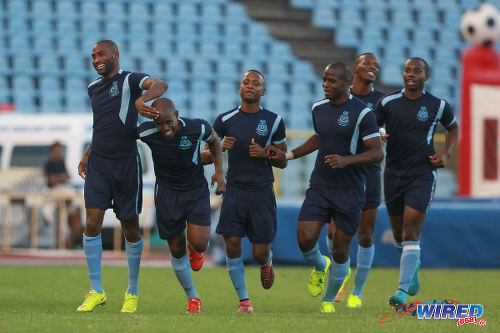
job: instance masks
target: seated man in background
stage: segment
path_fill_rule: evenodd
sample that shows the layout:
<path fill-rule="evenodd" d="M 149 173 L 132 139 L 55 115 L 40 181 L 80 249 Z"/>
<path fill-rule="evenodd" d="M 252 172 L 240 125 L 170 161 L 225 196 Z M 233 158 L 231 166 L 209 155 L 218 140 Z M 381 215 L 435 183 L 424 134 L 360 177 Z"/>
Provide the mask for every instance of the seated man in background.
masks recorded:
<path fill-rule="evenodd" d="M 69 173 L 68 173 L 64 162 L 63 147 L 61 143 L 56 142 L 51 145 L 49 158 L 44 167 L 44 171 L 47 181 L 47 186 L 52 190 L 56 189 L 69 183 L 70 179 Z M 65 242 L 65 248 L 73 248 L 77 244 L 81 244 L 82 242 L 83 227 L 81 221 L 81 215 L 80 208 L 75 206 L 70 205 L 68 218 L 69 234 Z"/>

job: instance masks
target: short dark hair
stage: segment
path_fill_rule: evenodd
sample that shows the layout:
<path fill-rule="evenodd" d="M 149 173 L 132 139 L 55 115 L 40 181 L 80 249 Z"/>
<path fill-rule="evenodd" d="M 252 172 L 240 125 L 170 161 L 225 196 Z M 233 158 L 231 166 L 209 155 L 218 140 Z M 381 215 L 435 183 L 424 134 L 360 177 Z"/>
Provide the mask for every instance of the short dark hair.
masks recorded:
<path fill-rule="evenodd" d="M 423 58 L 419 57 L 410 57 L 407 61 L 413 60 L 417 60 L 421 61 L 424 65 L 424 70 L 427 75 L 431 74 L 430 73 L 430 71 L 428 63 Z"/>
<path fill-rule="evenodd" d="M 344 81 L 345 80 L 347 80 L 352 81 L 352 77 L 351 72 L 347 66 L 342 62 L 336 62 L 328 65 L 327 67 L 329 67 L 335 70 L 340 70 L 342 73 Z"/>
<path fill-rule="evenodd" d="M 107 46 L 112 52 L 113 53 L 119 52 L 118 51 L 118 47 L 116 43 L 114 41 L 110 40 L 101 40 L 97 42 L 96 45 L 98 44 L 102 44 Z"/>
<path fill-rule="evenodd" d="M 55 142 L 51 144 L 50 149 L 51 151 L 55 149 L 57 147 L 61 147 L 62 149 L 63 145 L 58 141 L 55 141 Z"/>
<path fill-rule="evenodd" d="M 366 55 L 370 55 L 375 56 L 373 53 L 369 52 L 364 52 L 366 53 L 362 53 L 356 56 L 355 59 L 355 64 L 358 64 L 360 60 L 361 57 Z"/>

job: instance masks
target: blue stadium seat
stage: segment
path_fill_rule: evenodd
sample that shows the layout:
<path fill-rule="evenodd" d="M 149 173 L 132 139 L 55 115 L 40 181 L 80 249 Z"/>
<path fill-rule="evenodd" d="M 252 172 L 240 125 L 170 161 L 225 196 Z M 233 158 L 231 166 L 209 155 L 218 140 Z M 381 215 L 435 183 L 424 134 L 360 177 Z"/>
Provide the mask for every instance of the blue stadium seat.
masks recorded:
<path fill-rule="evenodd" d="M 167 60 L 167 71 L 168 77 L 173 78 L 184 78 L 189 76 L 189 74 L 187 68 L 187 64 L 185 60 L 181 58 L 175 57 L 169 57 Z"/>
<path fill-rule="evenodd" d="M 153 17 L 155 22 L 168 21 L 170 21 L 173 17 L 173 13 L 172 6 L 170 3 L 164 2 L 156 2 L 152 4 L 154 5 L 153 9 Z"/>
<path fill-rule="evenodd" d="M 216 95 L 215 98 L 215 110 L 216 115 L 230 110 L 237 107 L 240 103 L 240 97 L 239 95 L 235 93 L 230 93 L 232 94 Z"/>
<path fill-rule="evenodd" d="M 290 75 L 287 64 L 283 61 L 270 59 L 270 60 L 266 62 L 267 64 L 268 69 L 267 73 L 266 73 L 269 79 L 272 80 L 276 81 L 280 79 L 285 79 L 290 76 Z"/>
<path fill-rule="evenodd" d="M 175 43 L 176 47 L 176 54 L 179 56 L 192 56 L 198 53 L 196 48 L 197 44 L 197 43 L 191 40 L 179 40 L 179 41 Z"/>
<path fill-rule="evenodd" d="M 201 58 L 195 58 L 191 63 L 191 72 L 193 76 L 193 77 L 212 78 L 214 77 L 215 73 L 214 66 L 213 68 L 212 63 L 210 60 Z"/>
<path fill-rule="evenodd" d="M 120 2 L 114 2 L 108 1 L 110 2 L 105 2 L 105 6 L 106 14 L 107 19 L 126 19 L 126 15 L 125 11 L 124 4 Z"/>
<path fill-rule="evenodd" d="M 256 42 L 251 42 L 249 43 L 245 43 L 245 44 L 247 51 L 247 55 L 254 59 L 263 60 L 268 59 L 269 55 L 267 53 L 266 43 Z"/>
<path fill-rule="evenodd" d="M 26 17 L 28 13 L 27 2 L 23 0 L 11 0 L 7 2 L 6 1 L 7 7 L 7 9 L 5 13 L 5 17 Z"/>
<path fill-rule="evenodd" d="M 202 17 L 203 23 L 204 25 L 210 22 L 221 22 L 223 21 L 221 13 L 221 7 L 217 4 L 200 2 L 204 5 L 201 7 L 202 11 Z"/>
<path fill-rule="evenodd" d="M 193 22 L 198 21 L 198 12 L 195 4 L 193 3 L 185 2 L 181 2 L 178 6 L 178 13 L 179 21 L 186 21 Z"/>
<path fill-rule="evenodd" d="M 75 19 L 77 15 L 75 3 L 73 1 L 69 0 L 59 0 L 55 2 L 56 6 L 56 15 L 58 20 L 65 18 L 68 19 Z"/>
<path fill-rule="evenodd" d="M 312 20 L 315 26 L 322 28 L 331 29 L 336 27 L 337 23 L 334 16 L 333 10 L 329 8 L 318 8 L 314 10 L 313 11 L 312 16 Z"/>
<path fill-rule="evenodd" d="M 314 6 L 314 0 L 291 0 L 291 3 L 294 7 L 306 9 L 312 9 Z"/>
<path fill-rule="evenodd" d="M 396 6 L 397 7 L 393 7 L 392 14 L 392 24 L 393 28 L 398 27 L 412 27 L 416 24 L 411 13 L 409 10 Z"/>
<path fill-rule="evenodd" d="M 101 31 L 100 25 L 100 21 L 91 19 L 86 19 L 81 21 L 81 32 L 83 36 L 95 35 L 99 34 Z"/>
<path fill-rule="evenodd" d="M 48 54 L 43 54 L 38 57 L 38 70 L 39 74 L 44 75 L 50 75 L 60 70 L 61 66 L 61 64 L 57 55 L 53 53 L 52 54 L 46 53 Z"/>
<path fill-rule="evenodd" d="M 221 55 L 221 48 L 215 41 L 205 40 L 200 44 L 200 52 L 203 57 L 211 58 L 218 57 Z"/>
<path fill-rule="evenodd" d="M 14 16 L 6 19 L 7 25 L 7 29 L 4 31 L 9 32 L 12 34 L 21 35 L 25 35 L 29 32 L 28 27 L 28 20 L 25 18 L 21 16 Z"/>
<path fill-rule="evenodd" d="M 63 110 L 61 102 L 61 95 L 59 91 L 46 91 L 48 92 L 41 93 L 39 97 L 40 99 L 40 111 L 43 113 L 56 113 L 63 112 Z"/>
<path fill-rule="evenodd" d="M 60 17 L 60 18 L 56 20 L 57 30 L 57 34 L 58 34 L 60 38 L 66 38 L 71 37 L 76 38 L 77 34 L 76 33 L 76 20 L 72 18 L 64 17 Z"/>
<path fill-rule="evenodd" d="M 222 30 L 221 25 L 220 23 L 209 22 L 205 22 L 200 26 L 201 30 L 201 38 L 202 38 L 204 42 L 217 41 L 221 40 L 222 36 L 221 35 Z"/>
<path fill-rule="evenodd" d="M 16 75 L 32 75 L 35 69 L 34 64 L 33 58 L 31 56 L 23 54 L 20 54 L 13 57 L 12 56 L 13 65 L 12 72 Z"/>
<path fill-rule="evenodd" d="M 146 22 L 144 21 L 134 20 L 130 20 L 129 23 L 129 35 L 130 39 L 138 39 L 142 38 L 142 39 L 146 38 L 149 34 L 148 28 Z"/>
<path fill-rule="evenodd" d="M 238 43 L 232 42 L 227 42 L 223 44 L 224 54 L 226 58 L 238 60 L 242 58 L 244 55 L 242 45 Z"/>
<path fill-rule="evenodd" d="M 146 2 L 138 1 L 132 1 L 130 4 L 130 16 L 132 20 L 131 19 L 132 22 L 141 21 L 147 21 L 151 22 L 150 14 Z"/>
<path fill-rule="evenodd" d="M 299 78 L 303 79 L 308 78 L 315 78 L 316 76 L 312 64 L 309 62 L 301 60 L 293 60 L 292 65 L 292 73 L 295 78 Z"/>
<path fill-rule="evenodd" d="M 67 93 L 65 97 L 66 101 L 66 112 L 70 113 L 74 113 L 89 112 L 90 110 L 89 100 L 88 96 L 85 92 L 86 90 L 86 86 L 84 91 L 84 93 L 75 92 L 71 91 Z"/>
<path fill-rule="evenodd" d="M 216 62 L 216 76 L 218 80 L 228 79 L 231 80 L 235 79 L 239 79 L 240 73 L 237 72 L 237 67 L 235 62 L 230 59 L 220 59 L 220 60 Z"/>
<path fill-rule="evenodd" d="M 366 24 L 371 28 L 365 30 L 370 30 L 377 26 L 386 25 L 390 22 L 387 21 L 386 8 L 381 6 L 382 7 L 378 7 L 368 8 L 366 11 Z"/>
<path fill-rule="evenodd" d="M 339 45 L 346 47 L 349 47 L 356 48 L 361 40 L 358 36 L 356 30 L 357 28 L 353 26 L 345 25 L 340 25 L 335 31 L 335 42 Z"/>
<path fill-rule="evenodd" d="M 150 75 L 151 76 L 156 77 L 161 73 L 163 72 L 162 68 L 161 68 L 159 59 L 155 57 L 151 57 L 149 58 L 143 58 L 142 63 L 141 71 Z"/>
<path fill-rule="evenodd" d="M 359 9 L 352 6 L 350 6 L 343 9 L 340 16 L 340 24 L 346 25 L 350 27 L 355 26 L 360 26 L 361 24 L 361 20 L 360 13 Z"/>
<path fill-rule="evenodd" d="M 382 65 L 381 78 L 383 82 L 389 85 L 396 86 L 401 86 L 403 85 L 402 74 L 402 63 L 395 64 L 390 62 L 386 63 L 384 62 Z"/>
<path fill-rule="evenodd" d="M 28 35 L 20 34 L 11 34 L 9 40 L 9 46 L 8 48 L 9 52 L 14 53 L 21 52 L 25 52 L 30 49 L 30 46 L 29 39 Z"/>
<path fill-rule="evenodd" d="M 267 26 L 265 24 L 258 22 L 252 22 L 254 23 L 248 25 L 249 31 L 249 37 L 250 37 L 252 41 L 259 41 L 259 40 L 263 41 L 267 41 L 271 39 Z"/>
<path fill-rule="evenodd" d="M 229 2 L 224 2 L 226 15 L 225 16 L 224 21 L 231 22 L 245 22 L 249 20 L 245 7 L 242 4 L 230 2 L 228 1 Z M 254 24 L 258 22 L 252 22 Z"/>
<path fill-rule="evenodd" d="M 288 59 L 292 60 L 294 58 L 293 53 L 289 44 L 284 42 L 278 41 L 274 41 L 271 43 L 269 43 L 269 46 L 270 54 L 273 58 L 278 59 L 284 59 L 288 60 Z"/>
<path fill-rule="evenodd" d="M 98 2 L 90 1 L 83 1 L 81 4 L 81 15 L 87 19 L 92 18 L 92 20 L 98 20 L 102 19 L 106 17 L 101 9 L 100 5 Z"/>
<path fill-rule="evenodd" d="M 48 34 L 52 34 L 55 30 L 52 26 L 51 21 L 50 23 L 49 19 L 36 16 L 35 16 L 33 20 L 33 27 L 32 29 L 35 34 L 36 37 L 42 36 Z"/>
<path fill-rule="evenodd" d="M 198 39 L 199 33 L 197 30 L 196 25 L 194 22 L 178 22 L 176 25 L 176 34 L 178 39 L 188 39 L 192 40 L 194 39 Z"/>

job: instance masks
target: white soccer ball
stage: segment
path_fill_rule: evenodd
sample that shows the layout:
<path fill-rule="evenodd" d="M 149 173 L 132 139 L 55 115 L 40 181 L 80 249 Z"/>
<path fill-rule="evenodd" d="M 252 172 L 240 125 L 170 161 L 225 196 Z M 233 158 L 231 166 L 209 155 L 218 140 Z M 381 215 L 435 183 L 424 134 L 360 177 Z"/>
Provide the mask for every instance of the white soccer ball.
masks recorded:
<path fill-rule="evenodd" d="M 386 132 L 385 128 L 379 128 L 380 135 L 385 135 L 386 133 Z"/>
<path fill-rule="evenodd" d="M 476 45 L 491 46 L 500 40 L 500 11 L 492 5 L 488 3 L 483 3 L 478 10 L 467 10 L 462 17 L 461 26 L 461 30 L 463 35 L 466 40 Z"/>

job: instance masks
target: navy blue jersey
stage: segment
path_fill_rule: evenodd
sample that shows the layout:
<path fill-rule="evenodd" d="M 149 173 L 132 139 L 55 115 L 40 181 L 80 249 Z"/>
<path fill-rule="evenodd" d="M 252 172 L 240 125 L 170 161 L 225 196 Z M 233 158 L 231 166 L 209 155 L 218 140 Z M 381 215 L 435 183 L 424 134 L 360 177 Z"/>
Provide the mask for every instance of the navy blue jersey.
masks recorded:
<path fill-rule="evenodd" d="M 375 110 L 377 121 L 380 126 L 384 124 L 389 135 L 387 145 L 386 170 L 399 176 L 408 175 L 419 175 L 427 173 L 433 170 L 429 157 L 435 153 L 433 141 L 434 133 L 438 122 L 447 127 L 455 123 L 456 119 L 449 104 L 444 100 L 436 97 L 425 91 L 420 98 L 413 100 L 406 97 L 403 89 L 384 96 L 377 104 Z"/>
<path fill-rule="evenodd" d="M 356 97 L 362 101 L 372 110 L 373 110 L 376 104 L 381 97 L 384 96 L 384 93 L 374 89 L 367 95 L 359 95 L 352 92 L 352 86 L 351 89 L 351 94 Z M 380 170 L 380 163 L 374 163 L 371 165 L 364 165 L 363 168 L 367 168 L 374 167 Z"/>
<path fill-rule="evenodd" d="M 116 159 L 131 157 L 135 156 L 137 150 L 136 143 L 136 136 L 138 113 L 135 106 L 135 102 L 142 94 L 142 84 L 149 76 L 145 74 L 125 71 L 120 70 L 116 75 L 109 79 L 105 80 L 101 78 L 91 83 L 88 87 L 88 92 L 91 102 L 93 114 L 93 124 L 92 151 L 97 154 L 105 158 Z"/>
<path fill-rule="evenodd" d="M 273 183 L 274 179 L 272 172 L 272 166 L 264 159 L 259 159 L 250 157 L 249 152 L 249 148 L 252 138 L 262 147 L 272 144 L 278 144 L 286 141 L 285 126 L 281 116 L 261 107 L 258 113 L 247 113 L 243 111 L 239 107 L 221 114 L 215 119 L 213 127 L 220 138 L 229 137 L 235 137 L 236 141 L 232 149 L 228 150 L 228 160 L 227 183 L 243 189 L 255 189 L 264 187 Z"/>
<path fill-rule="evenodd" d="M 324 163 L 326 155 L 335 154 L 344 156 L 357 154 L 362 152 L 363 141 L 380 136 L 374 113 L 361 101 L 350 94 L 346 102 L 336 106 L 325 99 L 315 103 L 312 108 L 312 113 L 314 130 L 319 137 L 319 147 L 315 167 L 311 175 L 310 184 L 311 188 L 316 189 L 334 189 L 360 187 L 364 185 L 364 173 L 361 166 L 350 166 L 338 169 L 333 169 Z"/>
<path fill-rule="evenodd" d="M 381 97 L 384 96 L 384 93 L 380 91 L 373 89 L 372 90 L 369 94 L 365 95 L 359 95 L 353 92 L 352 91 L 352 86 L 350 92 L 353 96 L 354 96 L 361 100 L 372 110 L 373 110 L 376 104 Z"/>
<path fill-rule="evenodd" d="M 212 127 L 207 121 L 200 119 L 177 118 L 183 125 L 182 129 L 171 139 L 165 138 L 157 129 L 154 121 L 148 121 L 140 125 L 137 131 L 139 139 L 147 144 L 151 148 L 155 174 L 158 182 L 170 189 L 175 190 L 189 190 L 200 186 L 206 183 L 203 170 L 203 165 L 200 154 L 200 146 L 201 140 L 208 141 L 212 132 Z"/>

